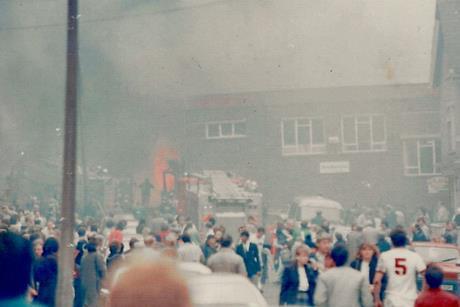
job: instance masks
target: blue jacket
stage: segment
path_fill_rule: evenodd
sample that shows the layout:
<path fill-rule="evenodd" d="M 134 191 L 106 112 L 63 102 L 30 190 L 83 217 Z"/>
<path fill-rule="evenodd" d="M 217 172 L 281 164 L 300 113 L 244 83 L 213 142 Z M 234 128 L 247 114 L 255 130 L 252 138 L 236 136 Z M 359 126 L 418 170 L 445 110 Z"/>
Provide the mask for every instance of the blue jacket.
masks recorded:
<path fill-rule="evenodd" d="M 236 246 L 236 253 L 242 257 L 244 261 L 248 276 L 250 278 L 260 272 L 261 268 L 258 249 L 256 244 L 250 242 L 249 247 L 247 253 L 244 249 L 243 243 Z"/>
<path fill-rule="evenodd" d="M 284 269 L 282 277 L 280 294 L 279 301 L 279 305 L 293 305 L 297 304 L 297 298 L 299 283 L 299 277 L 298 270 L 296 265 L 290 265 Z M 313 270 L 310 266 L 306 265 L 305 268 L 306 274 L 309 284 L 309 288 L 307 292 L 308 296 L 308 304 L 314 306 L 314 293 L 316 286 L 316 281 L 318 276 L 318 272 Z"/>

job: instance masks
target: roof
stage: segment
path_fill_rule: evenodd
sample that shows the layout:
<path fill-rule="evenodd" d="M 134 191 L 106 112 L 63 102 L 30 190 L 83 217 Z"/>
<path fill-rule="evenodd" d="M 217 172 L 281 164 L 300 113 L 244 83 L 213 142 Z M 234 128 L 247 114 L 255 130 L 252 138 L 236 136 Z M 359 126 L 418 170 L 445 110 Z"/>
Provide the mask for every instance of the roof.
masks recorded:
<path fill-rule="evenodd" d="M 299 197 L 295 198 L 295 202 L 300 206 L 298 207 L 305 207 L 335 209 L 343 209 L 342 205 L 336 201 L 319 196 L 314 196 L 310 197 Z"/>

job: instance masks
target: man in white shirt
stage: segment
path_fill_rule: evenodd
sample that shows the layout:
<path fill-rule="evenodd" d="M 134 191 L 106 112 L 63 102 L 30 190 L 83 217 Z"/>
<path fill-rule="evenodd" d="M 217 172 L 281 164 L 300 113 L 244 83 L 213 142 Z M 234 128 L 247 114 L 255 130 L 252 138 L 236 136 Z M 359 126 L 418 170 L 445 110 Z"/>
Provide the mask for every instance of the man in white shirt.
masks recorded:
<path fill-rule="evenodd" d="M 424 273 L 426 266 L 422 258 L 418 254 L 407 249 L 406 245 L 408 241 L 405 231 L 401 229 L 396 229 L 391 232 L 390 236 L 393 244 L 393 249 L 381 254 L 377 267 L 377 272 L 374 281 L 374 292 L 375 306 L 379 307 L 383 306 L 380 296 L 381 282 L 384 274 L 386 274 L 388 280 L 385 293 L 385 307 L 398 307 L 413 306 L 417 297 L 416 277 L 418 272 L 420 274 Z"/>
<path fill-rule="evenodd" d="M 196 263 L 200 262 L 204 263 L 204 256 L 200 247 L 196 245 L 193 244 L 189 235 L 187 234 L 183 234 L 180 238 L 180 241 L 184 242 L 183 243 L 177 250 L 178 256 L 181 261 L 188 262 L 196 262 Z"/>

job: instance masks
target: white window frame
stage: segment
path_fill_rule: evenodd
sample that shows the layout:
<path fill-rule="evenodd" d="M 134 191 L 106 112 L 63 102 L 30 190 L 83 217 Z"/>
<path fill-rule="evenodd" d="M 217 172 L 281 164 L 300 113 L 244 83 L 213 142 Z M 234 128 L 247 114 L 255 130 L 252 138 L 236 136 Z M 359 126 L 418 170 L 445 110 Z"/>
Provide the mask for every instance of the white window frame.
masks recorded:
<path fill-rule="evenodd" d="M 341 121 L 342 153 L 354 153 L 377 152 L 384 152 L 388 150 L 387 145 L 387 131 L 386 118 L 385 114 L 353 114 L 349 115 L 341 115 Z M 370 140 L 371 144 L 370 145 L 371 149 L 367 149 L 365 150 L 359 149 L 358 130 L 358 126 L 359 122 L 358 117 L 367 117 L 369 122 L 370 128 Z M 344 119 L 353 117 L 355 128 L 355 143 L 346 143 L 345 138 Z M 373 141 L 374 135 L 374 130 L 373 117 L 378 117 L 376 116 L 383 117 L 383 123 L 384 141 Z M 346 146 L 356 146 L 356 149 L 350 149 Z M 380 148 L 374 148 L 376 147 L 382 147 Z"/>
<path fill-rule="evenodd" d="M 327 153 L 324 130 L 324 119 L 321 117 L 291 117 L 287 118 L 281 118 L 281 139 L 282 155 L 285 156 L 310 155 L 318 155 Z M 294 129 L 296 144 L 294 145 L 285 145 L 284 134 L 284 121 L 291 121 L 295 121 L 295 125 Z M 323 144 L 313 144 L 313 134 L 312 121 L 314 120 L 321 120 L 322 124 Z M 305 126 L 310 127 L 310 144 L 306 145 L 302 145 L 298 143 L 298 129 L 299 125 L 300 127 Z M 299 120 L 307 120 L 308 124 L 299 124 Z"/>
<path fill-rule="evenodd" d="M 416 137 L 407 137 L 402 139 L 403 143 L 403 153 L 404 171 L 404 175 L 410 177 L 436 176 L 441 175 L 440 167 L 437 162 L 437 157 L 436 142 L 438 142 L 441 147 L 439 136 L 420 136 Z M 420 155 L 420 149 L 426 147 L 431 147 L 433 156 L 433 173 L 422 173 L 421 170 L 422 169 Z M 417 149 L 417 165 L 415 166 L 409 165 L 409 161 L 407 154 L 407 141 L 416 141 Z M 429 146 L 421 144 L 423 142 L 430 142 L 433 143 Z M 416 170 L 416 172 L 409 172 L 409 170 Z"/>
<path fill-rule="evenodd" d="M 217 139 L 228 139 L 243 138 L 247 137 L 247 131 L 246 134 L 237 134 L 235 130 L 235 125 L 239 123 L 243 123 L 245 124 L 247 123 L 246 119 L 242 119 L 244 120 L 234 120 L 214 121 L 205 123 L 205 125 L 206 139 L 210 140 Z M 211 125 L 218 125 L 219 129 L 219 135 L 217 136 L 210 136 L 209 129 L 210 124 Z M 222 132 L 222 125 L 224 125 L 225 124 L 231 124 L 232 126 L 232 133 L 229 135 L 224 135 Z"/>

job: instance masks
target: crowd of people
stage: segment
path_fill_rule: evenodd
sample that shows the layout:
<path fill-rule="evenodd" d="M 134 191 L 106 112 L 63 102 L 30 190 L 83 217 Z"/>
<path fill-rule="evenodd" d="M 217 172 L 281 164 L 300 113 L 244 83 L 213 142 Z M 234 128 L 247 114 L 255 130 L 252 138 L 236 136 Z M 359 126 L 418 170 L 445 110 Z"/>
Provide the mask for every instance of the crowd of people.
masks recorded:
<path fill-rule="evenodd" d="M 240 274 L 248 278 L 262 293 L 269 280 L 280 284 L 279 305 L 328 306 L 429 306 L 429 302 L 445 302 L 436 306 L 459 306 L 459 299 L 440 290 L 443 274 L 438 266 L 427 266 L 419 255 L 407 248 L 411 241 L 429 241 L 435 238 L 425 215 L 419 215 L 412 225 L 398 225 L 401 220 L 389 207 L 378 224 L 374 215 L 365 212 L 360 214 L 354 219 L 349 232 L 343 233 L 336 229 L 318 212 L 312 220 L 299 222 L 288 220 L 264 227 L 252 217 L 238 229 L 239 237 L 231 237 L 213 216 L 208 217 L 202 230 L 183 215 L 164 223 L 157 229 L 150 229 L 145 220 L 141 220 L 137 228 L 138 237 L 125 238 L 124 232 L 127 222 L 110 216 L 100 222 L 92 219 L 79 220 L 75 229 L 74 288 L 74 307 L 98 306 L 104 281 L 111 272 L 125 263 L 136 253 L 153 254 L 177 261 L 199 263 L 206 266 L 213 272 Z M 58 270 L 59 240 L 59 231 L 53 216 L 43 217 L 37 207 L 32 211 L 18 210 L 3 205 L 0 211 L 0 264 L 4 270 L 13 270 L 18 280 L 10 284 L 3 276 L 0 287 L 0 302 L 24 296 L 23 304 L 28 300 L 43 306 L 55 306 Z M 446 221 L 445 228 L 437 239 L 447 243 L 457 244 L 457 232 L 460 212 L 452 220 Z M 418 296 L 416 282 L 416 273 L 425 274 L 427 289 Z M 25 289 L 19 281 L 22 273 L 27 275 Z M 111 290 L 111 296 L 119 293 Z"/>

